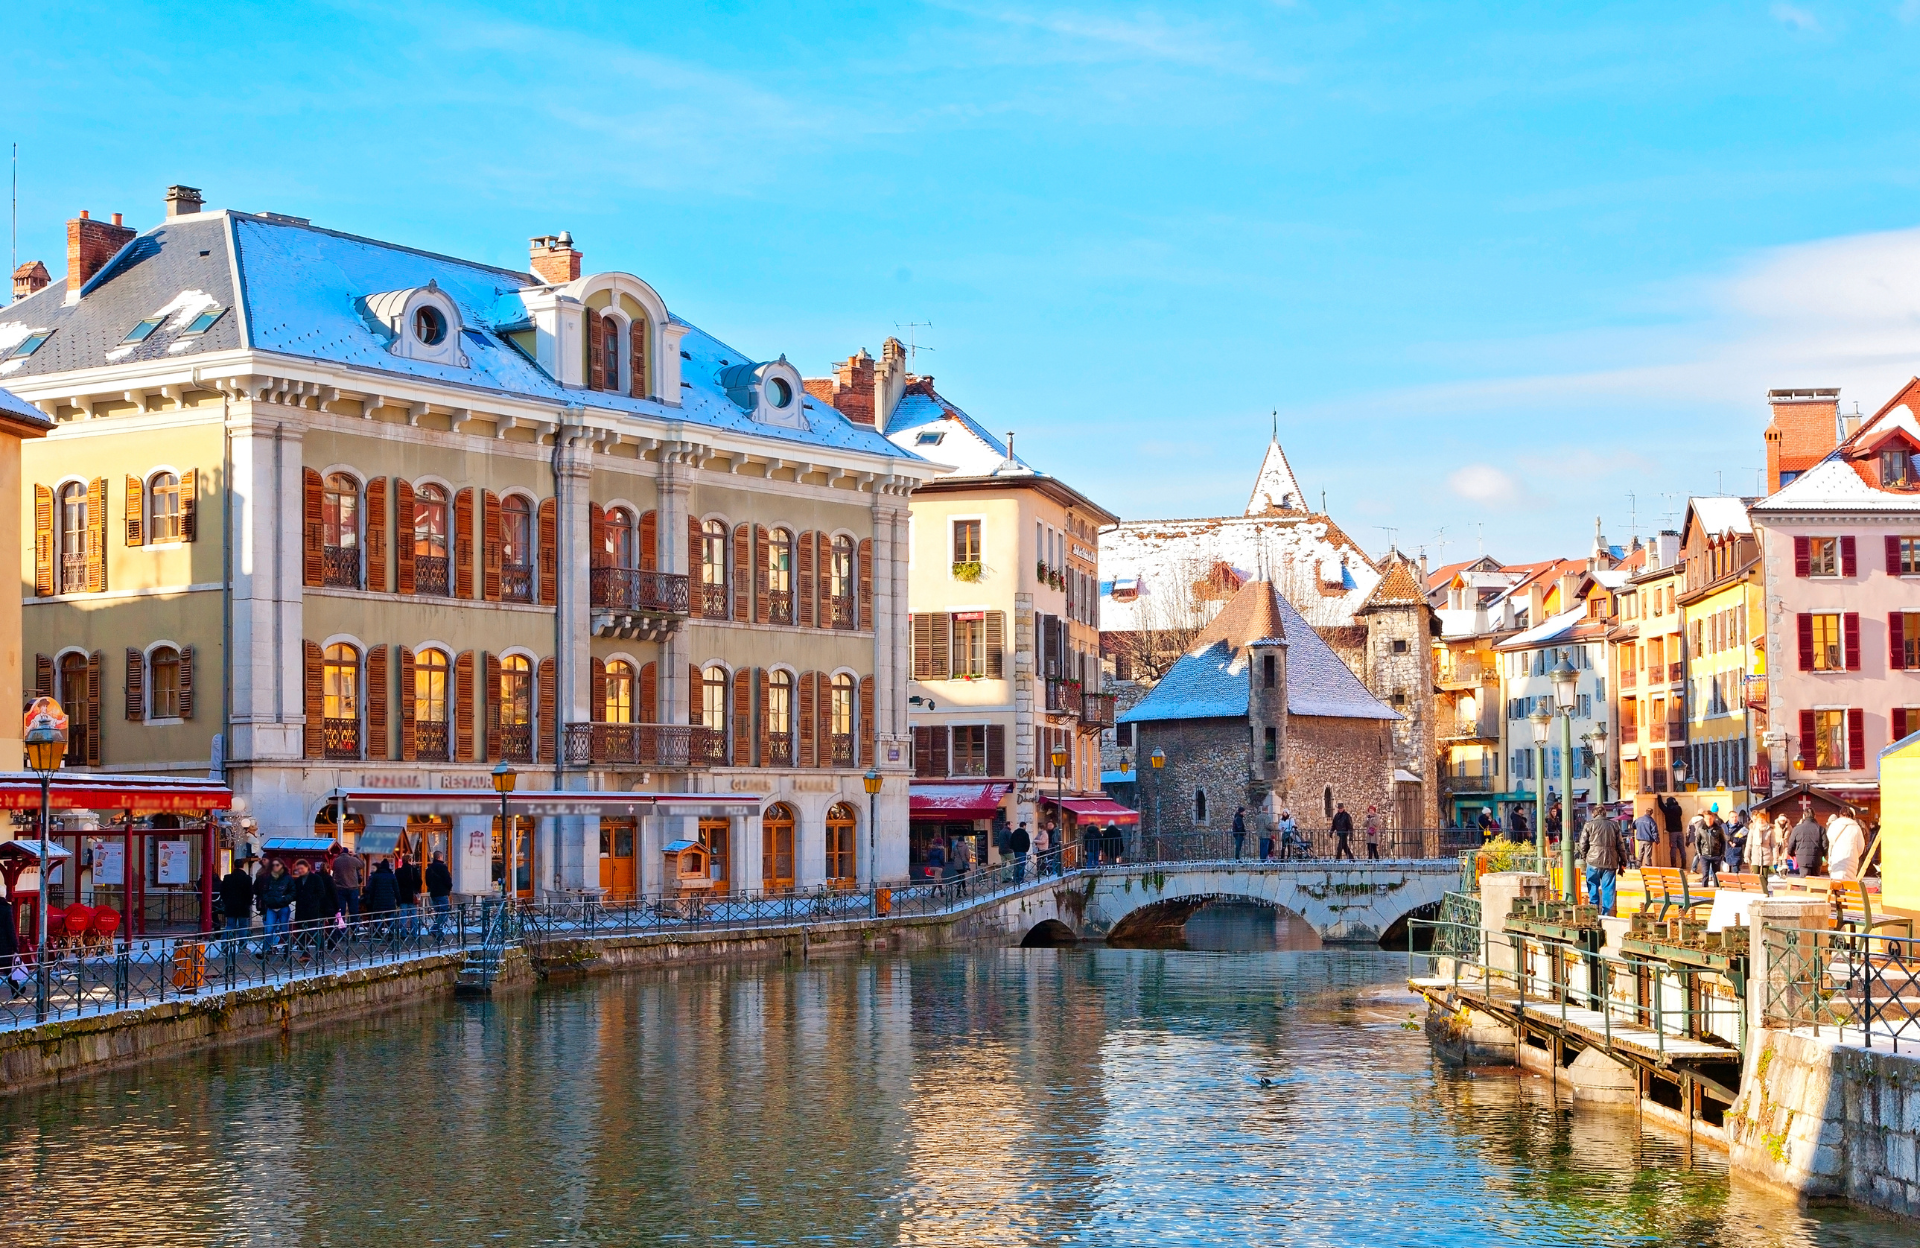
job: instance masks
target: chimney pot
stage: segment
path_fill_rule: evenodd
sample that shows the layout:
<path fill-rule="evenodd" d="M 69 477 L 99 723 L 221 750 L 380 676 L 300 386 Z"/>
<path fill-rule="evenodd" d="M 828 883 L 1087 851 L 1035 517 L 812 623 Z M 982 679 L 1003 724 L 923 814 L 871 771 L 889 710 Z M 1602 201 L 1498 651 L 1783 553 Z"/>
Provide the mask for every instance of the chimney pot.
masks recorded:
<path fill-rule="evenodd" d="M 111 217 L 112 225 L 119 226 L 123 225 L 123 214 L 116 212 Z"/>
<path fill-rule="evenodd" d="M 135 237 L 135 231 L 121 224 L 117 213 L 113 223 L 93 220 L 84 209 L 80 216 L 68 222 L 68 265 L 67 286 L 70 294 L 75 294 L 108 263 L 117 252 Z"/>
<path fill-rule="evenodd" d="M 544 283 L 559 284 L 576 280 L 581 276 L 583 254 L 574 249 L 570 232 L 563 232 L 558 236 L 543 236 L 530 239 L 530 268 Z"/>
<path fill-rule="evenodd" d="M 202 210 L 203 200 L 201 191 L 197 188 L 176 184 L 168 187 L 165 196 L 165 201 L 168 218 L 196 213 Z"/>
<path fill-rule="evenodd" d="M 90 215 L 89 210 L 80 210 L 80 219 L 90 219 Z"/>

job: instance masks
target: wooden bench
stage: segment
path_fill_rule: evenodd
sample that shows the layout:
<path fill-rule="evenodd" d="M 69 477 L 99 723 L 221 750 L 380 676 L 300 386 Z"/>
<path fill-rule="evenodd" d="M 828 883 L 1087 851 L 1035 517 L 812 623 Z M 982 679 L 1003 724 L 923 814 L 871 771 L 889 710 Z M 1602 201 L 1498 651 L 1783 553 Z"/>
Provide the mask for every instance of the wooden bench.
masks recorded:
<path fill-rule="evenodd" d="M 1719 889 L 1728 891 L 1764 894 L 1767 890 L 1760 876 L 1756 873 L 1720 873 L 1717 877 Z"/>
<path fill-rule="evenodd" d="M 1829 879 L 1827 889 L 1828 897 L 1833 907 L 1836 926 L 1849 931 L 1871 933 L 1882 928 L 1903 928 L 1907 937 L 1912 938 L 1914 934 L 1913 921 L 1909 918 L 1883 915 L 1876 918 L 1873 909 L 1872 894 L 1861 881 Z"/>
<path fill-rule="evenodd" d="M 1701 906 L 1711 907 L 1714 893 L 1711 889 L 1694 891 L 1685 870 L 1678 868 L 1642 867 L 1641 872 L 1642 884 L 1645 891 L 1645 900 L 1642 907 L 1643 912 L 1658 901 L 1660 908 L 1656 919 L 1664 919 L 1669 907 L 1678 906 L 1683 912 Z"/>

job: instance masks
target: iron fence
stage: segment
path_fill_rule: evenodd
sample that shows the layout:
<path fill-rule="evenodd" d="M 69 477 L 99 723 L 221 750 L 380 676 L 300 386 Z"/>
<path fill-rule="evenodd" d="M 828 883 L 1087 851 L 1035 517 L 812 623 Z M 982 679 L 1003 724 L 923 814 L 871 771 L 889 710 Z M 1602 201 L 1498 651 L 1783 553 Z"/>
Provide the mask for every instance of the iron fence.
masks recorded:
<path fill-rule="evenodd" d="M 1787 1028 L 1834 1028 L 1841 1043 L 1856 1042 L 1870 1048 L 1883 1043 L 1898 1052 L 1903 1041 L 1911 1050 L 1920 1044 L 1920 939 L 1858 932 L 1767 925 L 1764 935 L 1767 954 L 1764 1012 L 1766 1025 Z"/>
<path fill-rule="evenodd" d="M 1299 829 L 1288 835 L 1250 828 L 1237 852 L 1231 831 L 1156 833 L 1147 829 L 1130 832 L 1123 860 L 1181 862 L 1225 861 L 1234 859 L 1260 861 L 1263 853 L 1272 861 L 1312 861 L 1452 858 L 1459 851 L 1448 839 L 1456 830 L 1380 828 L 1370 856 L 1365 828 L 1356 827 L 1349 835 L 1343 849 L 1338 833 L 1326 828 Z"/>

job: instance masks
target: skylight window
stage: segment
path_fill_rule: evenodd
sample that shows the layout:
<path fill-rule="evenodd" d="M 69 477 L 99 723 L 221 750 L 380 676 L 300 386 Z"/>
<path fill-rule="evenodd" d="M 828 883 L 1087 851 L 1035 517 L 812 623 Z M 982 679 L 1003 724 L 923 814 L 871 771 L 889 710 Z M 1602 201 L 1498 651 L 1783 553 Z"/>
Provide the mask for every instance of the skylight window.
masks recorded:
<path fill-rule="evenodd" d="M 165 319 L 165 316 L 154 316 L 141 321 L 133 327 L 122 341 L 126 343 L 135 343 L 142 342 L 152 335 Z"/>
<path fill-rule="evenodd" d="M 926 431 L 919 434 L 917 440 L 917 445 L 937 445 L 941 443 L 944 437 L 944 431 Z"/>
<path fill-rule="evenodd" d="M 205 309 L 191 320 L 182 332 L 185 335 L 196 335 L 204 333 L 220 320 L 226 309 L 218 306 Z"/>
<path fill-rule="evenodd" d="M 55 330 L 35 330 L 21 341 L 6 358 L 11 359 L 23 359 L 32 355 L 52 336 Z"/>

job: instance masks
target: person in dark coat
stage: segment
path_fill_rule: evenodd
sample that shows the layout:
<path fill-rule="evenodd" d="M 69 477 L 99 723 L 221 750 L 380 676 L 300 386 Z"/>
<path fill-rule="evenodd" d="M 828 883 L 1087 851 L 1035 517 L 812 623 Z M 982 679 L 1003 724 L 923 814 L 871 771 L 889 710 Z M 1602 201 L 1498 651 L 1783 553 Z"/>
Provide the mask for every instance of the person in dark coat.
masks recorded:
<path fill-rule="evenodd" d="M 1523 808 L 1516 807 L 1511 813 L 1507 835 L 1509 841 L 1515 843 L 1527 843 L 1531 841 L 1530 831 Z"/>
<path fill-rule="evenodd" d="M 294 901 L 295 882 L 287 870 L 283 860 L 275 858 L 271 862 L 265 874 L 255 882 L 254 904 L 263 917 L 264 932 L 259 955 L 263 957 L 278 943 L 282 943 L 291 921 L 292 906 Z"/>
<path fill-rule="evenodd" d="M 1669 866 L 1678 867 L 1684 866 L 1686 862 L 1683 834 L 1684 816 L 1676 797 L 1669 795 L 1661 800 L 1661 811 L 1671 858 Z"/>
<path fill-rule="evenodd" d="M 1617 874 L 1631 859 L 1631 854 L 1618 826 L 1601 807 L 1595 807 L 1594 813 L 1582 827 L 1576 847 L 1576 858 L 1585 864 L 1585 875 L 1589 904 L 1600 906 L 1602 915 L 1611 915 L 1615 906 Z"/>
<path fill-rule="evenodd" d="M 1243 857 L 1244 848 L 1247 832 L 1244 806 L 1237 807 L 1232 823 L 1233 858 L 1237 861 Z"/>
<path fill-rule="evenodd" d="M 441 852 L 435 851 L 424 873 L 424 881 L 434 914 L 433 934 L 437 936 L 444 932 L 451 905 L 450 898 L 453 888 L 452 876 Z"/>
<path fill-rule="evenodd" d="M 368 878 L 361 897 L 361 908 L 363 917 L 370 922 L 379 922 L 389 919 L 398 906 L 395 877 L 388 858 L 381 857 Z"/>
<path fill-rule="evenodd" d="M 246 870 L 244 859 L 235 859 L 230 870 L 219 882 L 219 896 L 224 928 L 238 940 L 251 929 L 254 894 L 254 879 Z"/>
<path fill-rule="evenodd" d="M 1018 885 L 1024 882 L 1028 853 L 1031 847 L 1031 837 L 1023 820 L 1009 835 L 1007 851 L 1012 859 L 1014 884 Z"/>
<path fill-rule="evenodd" d="M 295 864 L 295 890 L 294 905 L 295 939 L 303 960 L 308 957 L 316 936 L 324 931 L 324 926 L 332 920 L 339 910 L 337 891 L 331 875 L 325 869 L 313 870 L 304 860 Z"/>
<path fill-rule="evenodd" d="M 1809 811 L 1795 826 L 1789 836 L 1786 852 L 1792 864 L 1792 873 L 1799 876 L 1816 876 L 1821 874 L 1825 850 L 1825 834 Z"/>
<path fill-rule="evenodd" d="M 396 901 L 404 930 L 416 931 L 420 930 L 418 899 L 423 883 L 421 871 L 417 863 L 408 861 L 403 852 L 395 876 Z"/>
<path fill-rule="evenodd" d="M 1350 841 L 1353 830 L 1353 822 L 1343 803 L 1338 803 L 1332 820 L 1331 827 L 1336 837 L 1336 846 L 1335 859 L 1355 860 Z"/>
<path fill-rule="evenodd" d="M 0 974 L 6 975 L 8 988 L 12 996 L 18 997 L 27 982 L 23 972 L 16 978 L 19 944 L 16 918 L 10 902 L 4 893 L 0 893 Z"/>

